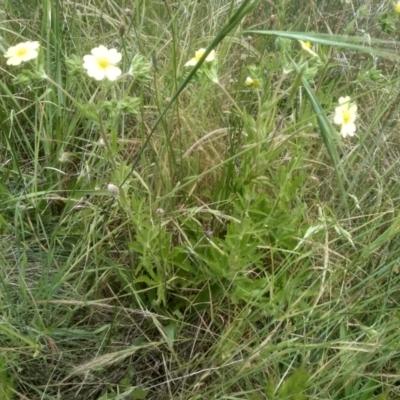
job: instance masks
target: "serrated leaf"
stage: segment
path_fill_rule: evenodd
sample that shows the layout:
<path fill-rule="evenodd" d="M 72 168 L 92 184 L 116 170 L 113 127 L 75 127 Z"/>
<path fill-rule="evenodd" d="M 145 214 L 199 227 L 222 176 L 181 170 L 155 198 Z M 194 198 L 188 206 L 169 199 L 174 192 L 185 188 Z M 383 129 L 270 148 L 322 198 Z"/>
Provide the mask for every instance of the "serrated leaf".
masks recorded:
<path fill-rule="evenodd" d="M 294 372 L 290 377 L 285 380 L 283 384 L 279 390 L 278 395 L 279 399 L 303 400 L 305 398 L 302 392 L 305 390 L 309 377 L 308 373 L 301 367 Z"/>
<path fill-rule="evenodd" d="M 275 383 L 272 377 L 270 376 L 269 375 L 268 379 L 265 393 L 267 398 L 267 400 L 273 400 L 276 387 Z"/>

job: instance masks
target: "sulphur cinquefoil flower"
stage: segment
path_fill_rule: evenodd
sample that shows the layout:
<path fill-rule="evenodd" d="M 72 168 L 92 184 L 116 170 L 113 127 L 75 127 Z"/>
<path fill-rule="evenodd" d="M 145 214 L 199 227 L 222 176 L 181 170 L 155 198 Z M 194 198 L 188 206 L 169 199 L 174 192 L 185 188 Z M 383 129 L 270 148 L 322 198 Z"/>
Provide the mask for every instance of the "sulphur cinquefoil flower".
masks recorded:
<path fill-rule="evenodd" d="M 205 52 L 206 49 L 205 48 L 201 48 L 195 52 L 195 57 L 194 57 L 188 61 L 185 65 L 185 67 L 188 66 L 195 66 L 197 63 L 201 58 Z M 216 55 L 215 51 L 213 49 L 207 56 L 205 60 L 205 62 L 210 62 L 214 60 Z"/>
<path fill-rule="evenodd" d="M 122 59 L 122 55 L 115 49 L 108 49 L 104 46 L 100 45 L 100 46 L 91 50 L 91 55 L 85 55 L 83 58 L 84 62 L 83 66 L 87 71 L 88 75 L 98 81 L 102 80 L 106 78 L 111 81 L 116 80 L 122 73 L 121 69 L 116 66 Z"/>
<path fill-rule="evenodd" d="M 301 40 L 299 40 L 299 42 L 303 50 L 307 51 L 310 54 L 315 57 L 319 57 L 312 49 L 312 44 L 309 42 L 305 42 Z"/>
<path fill-rule="evenodd" d="M 254 79 L 248 76 L 245 81 L 245 85 L 252 88 L 256 88 L 260 87 L 260 81 L 258 79 Z"/>
<path fill-rule="evenodd" d="M 12 65 L 16 66 L 24 62 L 34 59 L 38 56 L 38 49 L 40 45 L 38 41 L 32 42 L 26 42 L 20 43 L 15 46 L 10 47 L 5 53 L 5 57 L 8 58 L 7 65 Z"/>
<path fill-rule="evenodd" d="M 394 5 L 394 9 L 396 13 L 400 14 L 400 1 L 399 1 Z"/>
<path fill-rule="evenodd" d="M 335 113 L 333 121 L 336 125 L 341 125 L 341 134 L 344 139 L 347 135 L 354 136 L 356 130 L 355 121 L 357 114 L 357 105 L 354 103 L 350 103 L 350 96 L 344 97 L 339 97 L 339 106 L 335 108 Z"/>

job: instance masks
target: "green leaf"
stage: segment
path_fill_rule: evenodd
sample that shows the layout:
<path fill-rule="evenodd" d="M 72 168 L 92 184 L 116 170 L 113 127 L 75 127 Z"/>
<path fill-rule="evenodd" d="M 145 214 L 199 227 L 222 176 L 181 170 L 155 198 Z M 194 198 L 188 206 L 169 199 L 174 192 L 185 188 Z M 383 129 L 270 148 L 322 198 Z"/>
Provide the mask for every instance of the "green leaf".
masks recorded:
<path fill-rule="evenodd" d="M 144 399 L 147 397 L 148 391 L 143 389 L 137 388 L 129 395 L 130 399 Z"/>
<path fill-rule="evenodd" d="M 309 377 L 308 373 L 301 367 L 294 372 L 289 378 L 287 378 L 279 390 L 278 397 L 279 395 L 279 399 L 283 399 L 302 400 L 306 398 L 302 392 L 305 390 Z"/>
<path fill-rule="evenodd" d="M 266 388 L 265 393 L 267 397 L 268 400 L 273 400 L 275 396 L 274 396 L 276 388 L 275 382 L 271 376 L 269 376 L 268 379 Z"/>
<path fill-rule="evenodd" d="M 378 396 L 374 397 L 374 400 L 387 400 L 388 396 L 388 391 L 386 391 L 384 392 Z"/>

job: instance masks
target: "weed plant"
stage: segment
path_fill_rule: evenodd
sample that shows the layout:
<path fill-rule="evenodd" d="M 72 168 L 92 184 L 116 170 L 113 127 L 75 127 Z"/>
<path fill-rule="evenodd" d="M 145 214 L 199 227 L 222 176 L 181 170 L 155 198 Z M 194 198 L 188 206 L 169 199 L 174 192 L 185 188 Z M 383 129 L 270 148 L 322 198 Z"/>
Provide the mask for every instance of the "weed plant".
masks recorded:
<path fill-rule="evenodd" d="M 399 5 L 390 0 L 340 1 L 138 0 L 30 1 L 4 0 L 0 12 L 1 79 L 0 84 L 0 399 L 92 399 L 361 400 L 400 399 L 400 277 L 399 88 L 398 67 Z M 112 58 L 92 61 L 99 46 L 114 50 Z M 35 42 L 27 61 L 14 46 Z M 98 70 L 110 62 L 114 70 L 105 80 Z"/>

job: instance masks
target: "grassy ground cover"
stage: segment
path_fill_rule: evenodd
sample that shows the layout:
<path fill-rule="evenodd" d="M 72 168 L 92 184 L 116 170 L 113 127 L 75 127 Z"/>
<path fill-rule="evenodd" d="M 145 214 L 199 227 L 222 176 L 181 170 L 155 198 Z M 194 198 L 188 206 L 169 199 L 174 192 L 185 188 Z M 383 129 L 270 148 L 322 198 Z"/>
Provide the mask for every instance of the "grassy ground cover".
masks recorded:
<path fill-rule="evenodd" d="M 0 399 L 118 399 L 379 400 L 400 398 L 400 313 L 399 114 L 398 41 L 400 25 L 400 5 L 388 0 L 340 1 L 137 0 L 29 1 L 4 0 L 0 12 L 0 162 Z"/>

